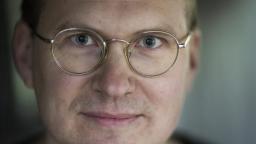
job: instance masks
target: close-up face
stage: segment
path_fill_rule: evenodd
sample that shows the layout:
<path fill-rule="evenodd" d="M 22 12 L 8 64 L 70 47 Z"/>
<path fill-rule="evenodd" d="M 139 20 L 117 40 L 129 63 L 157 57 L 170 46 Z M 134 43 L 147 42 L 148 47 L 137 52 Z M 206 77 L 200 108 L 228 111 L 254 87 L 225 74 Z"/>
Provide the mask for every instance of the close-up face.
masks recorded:
<path fill-rule="evenodd" d="M 28 58 L 24 61 L 28 63 L 27 68 L 20 68 L 19 70 L 23 79 L 27 85 L 35 90 L 40 115 L 47 131 L 46 142 L 54 144 L 161 144 L 166 143 L 168 139 L 174 131 L 177 125 L 184 101 L 186 93 L 189 89 L 195 73 L 197 63 L 193 34 L 191 39 L 186 48 L 182 48 L 178 50 L 178 55 L 175 64 L 166 72 L 158 76 L 150 77 L 144 76 L 135 72 L 131 67 L 126 59 L 124 50 L 127 46 L 145 49 L 142 45 L 149 44 L 147 40 L 152 40 L 151 34 L 145 42 L 143 38 L 132 42 L 136 43 L 131 46 L 120 39 L 129 42 L 137 38 L 138 33 L 145 31 L 164 31 L 173 34 L 181 44 L 189 32 L 185 11 L 185 4 L 183 0 L 163 0 L 159 1 L 153 0 L 134 0 L 130 1 L 124 0 L 46 0 L 43 8 L 36 31 L 45 38 L 54 39 L 56 34 L 64 29 L 75 28 L 88 29 L 98 34 L 106 41 L 113 39 L 113 41 L 107 43 L 107 54 L 102 65 L 93 71 L 85 75 L 73 75 L 60 68 L 56 62 L 58 55 L 53 56 L 52 44 L 44 42 L 37 37 L 31 38 L 31 55 L 27 54 Z M 64 49 L 62 61 L 70 59 L 75 61 L 68 61 L 67 65 L 71 67 L 76 67 L 79 71 L 83 66 L 75 63 L 76 60 L 92 62 L 87 59 L 93 59 L 95 51 L 93 50 L 86 51 L 79 49 L 72 51 L 61 45 L 65 41 L 60 38 L 55 44 L 54 50 L 55 54 Z M 159 51 L 154 48 L 155 53 L 148 56 L 148 50 L 141 51 L 137 50 L 132 51 L 132 56 L 135 60 L 131 61 L 135 66 L 143 72 L 142 67 L 145 71 L 151 71 L 156 66 L 147 61 L 147 57 L 157 57 L 156 64 L 161 58 L 156 56 Z M 71 37 L 67 45 L 71 43 L 85 42 L 85 37 Z M 90 47 L 95 47 L 100 44 L 96 42 L 95 37 L 87 37 L 86 41 L 95 44 Z M 157 38 L 154 44 L 164 45 L 164 40 Z M 82 54 L 87 56 L 88 58 L 81 57 Z M 71 53 L 74 57 L 69 57 Z M 137 65 L 139 61 L 144 61 Z M 56 47 L 60 45 L 56 51 Z M 19 65 L 18 61 L 15 62 Z"/>

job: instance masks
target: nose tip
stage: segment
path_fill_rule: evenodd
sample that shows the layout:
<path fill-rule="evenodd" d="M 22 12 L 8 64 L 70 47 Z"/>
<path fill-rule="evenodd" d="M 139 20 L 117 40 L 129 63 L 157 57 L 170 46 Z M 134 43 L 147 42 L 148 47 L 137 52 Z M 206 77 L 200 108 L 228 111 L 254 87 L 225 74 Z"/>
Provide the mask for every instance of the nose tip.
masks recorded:
<path fill-rule="evenodd" d="M 106 96 L 115 97 L 119 97 L 126 96 L 134 91 L 134 84 L 132 78 L 131 78 L 126 74 L 122 72 L 117 69 L 109 68 L 104 69 L 101 73 L 97 75 L 96 79 L 94 81 L 94 90 Z"/>

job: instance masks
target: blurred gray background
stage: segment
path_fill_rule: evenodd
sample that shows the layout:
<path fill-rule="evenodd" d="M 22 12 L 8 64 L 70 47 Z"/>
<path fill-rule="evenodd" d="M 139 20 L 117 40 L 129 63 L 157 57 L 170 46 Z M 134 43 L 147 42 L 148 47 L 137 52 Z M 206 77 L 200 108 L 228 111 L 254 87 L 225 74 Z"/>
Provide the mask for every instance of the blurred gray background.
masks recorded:
<path fill-rule="evenodd" d="M 256 63 L 256 48 L 255 44 L 256 38 L 256 0 L 199 0 L 199 10 L 203 39 L 201 53 L 201 69 L 197 79 L 193 90 L 188 97 L 185 105 L 184 110 L 179 127 L 180 130 L 193 135 L 213 142 L 219 144 L 256 144 Z M 1 143 L 5 144 L 26 136 L 40 129 L 33 92 L 25 88 L 19 77 L 17 75 L 10 59 L 10 42 L 14 26 L 19 17 L 19 12 L 20 0 L 1 0 L 0 4 L 1 12 L 1 21 L 0 25 L 1 29 L 0 40 L 1 47 L 0 51 L 1 67 L 1 87 L 0 106 L 1 114 L 0 137 Z"/>

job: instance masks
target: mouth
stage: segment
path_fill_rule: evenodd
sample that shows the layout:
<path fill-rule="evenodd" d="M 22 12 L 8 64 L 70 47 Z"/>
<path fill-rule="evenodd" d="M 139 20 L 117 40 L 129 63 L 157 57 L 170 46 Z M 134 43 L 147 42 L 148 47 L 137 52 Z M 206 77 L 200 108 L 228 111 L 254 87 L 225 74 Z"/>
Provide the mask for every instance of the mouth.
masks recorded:
<path fill-rule="evenodd" d="M 134 122 L 144 115 L 138 114 L 131 114 L 121 113 L 117 114 L 102 112 L 84 112 L 86 113 L 81 113 L 82 116 L 91 120 L 92 120 L 97 123 L 103 126 L 108 127 L 123 126 L 128 125 Z"/>

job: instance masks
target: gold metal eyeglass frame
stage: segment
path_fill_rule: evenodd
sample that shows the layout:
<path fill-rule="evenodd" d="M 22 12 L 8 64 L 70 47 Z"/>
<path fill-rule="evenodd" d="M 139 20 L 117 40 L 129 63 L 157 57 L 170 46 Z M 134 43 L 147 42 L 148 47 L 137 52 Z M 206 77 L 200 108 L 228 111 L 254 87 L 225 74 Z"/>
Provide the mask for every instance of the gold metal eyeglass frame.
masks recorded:
<path fill-rule="evenodd" d="M 108 44 L 112 42 L 120 42 L 126 44 L 127 46 L 123 49 L 124 51 L 125 58 L 131 70 L 136 73 L 144 77 L 150 78 L 151 77 L 155 77 L 161 75 L 165 73 L 175 64 L 178 57 L 179 49 L 184 48 L 186 48 L 191 38 L 191 32 L 188 33 L 185 37 L 180 40 L 184 40 L 184 42 L 180 43 L 178 39 L 172 34 L 168 32 L 164 31 L 156 30 L 151 30 L 142 32 L 141 34 L 154 33 L 160 33 L 165 34 L 172 37 L 175 41 L 177 45 L 177 53 L 172 64 L 164 71 L 160 73 L 151 75 L 149 74 L 144 74 L 138 71 L 134 68 L 130 62 L 129 58 L 129 54 L 130 50 L 129 48 L 131 44 L 133 44 L 136 39 L 134 40 L 128 41 L 121 39 L 117 38 L 113 38 L 108 40 L 105 40 L 101 35 L 94 31 L 90 29 L 84 28 L 68 28 L 58 32 L 54 37 L 53 39 L 49 39 L 42 36 L 38 33 L 35 31 L 33 32 L 36 37 L 37 37 L 44 42 L 51 44 L 51 52 L 55 62 L 60 69 L 68 75 L 81 76 L 89 74 L 95 71 L 103 64 L 105 60 L 108 56 L 108 52 L 107 45 Z M 92 69 L 85 72 L 72 72 L 68 70 L 65 69 L 60 63 L 56 57 L 54 53 L 54 44 L 56 37 L 57 37 L 61 34 L 68 31 L 74 31 L 72 30 L 79 31 L 86 31 L 91 32 L 91 33 L 96 35 L 100 40 L 103 46 L 103 52 L 101 57 L 97 65 L 95 65 Z"/>

